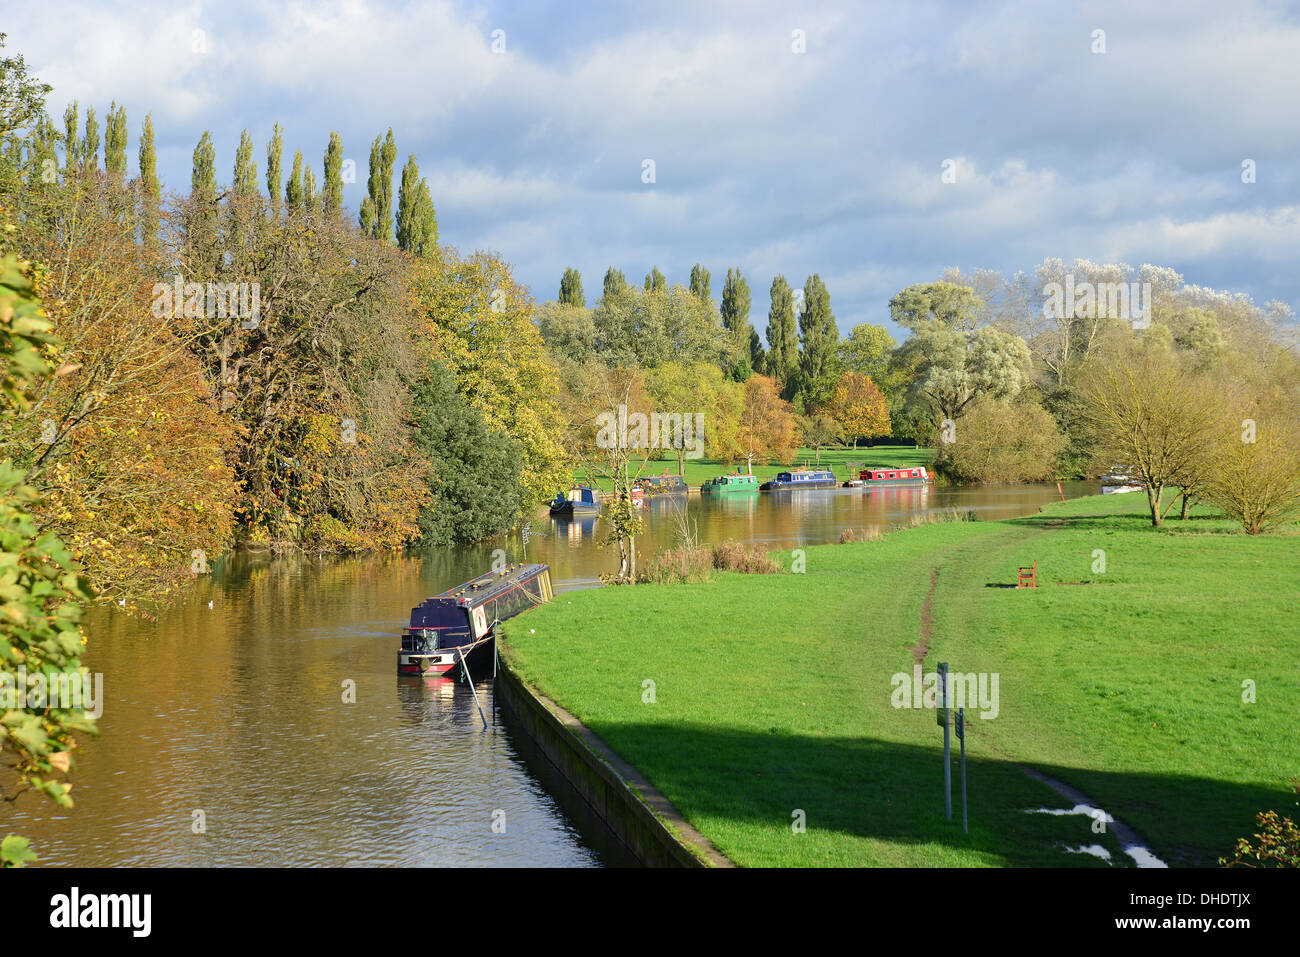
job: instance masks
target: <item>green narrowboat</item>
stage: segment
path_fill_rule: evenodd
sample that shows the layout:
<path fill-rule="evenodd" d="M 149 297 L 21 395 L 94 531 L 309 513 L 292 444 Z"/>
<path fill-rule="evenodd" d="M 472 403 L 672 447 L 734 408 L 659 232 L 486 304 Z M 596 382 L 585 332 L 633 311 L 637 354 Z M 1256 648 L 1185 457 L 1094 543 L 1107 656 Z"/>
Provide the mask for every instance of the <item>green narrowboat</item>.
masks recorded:
<path fill-rule="evenodd" d="M 717 476 L 704 483 L 700 488 L 701 494 L 721 494 L 751 492 L 756 492 L 760 489 L 758 479 L 752 475 L 736 473 Z"/>

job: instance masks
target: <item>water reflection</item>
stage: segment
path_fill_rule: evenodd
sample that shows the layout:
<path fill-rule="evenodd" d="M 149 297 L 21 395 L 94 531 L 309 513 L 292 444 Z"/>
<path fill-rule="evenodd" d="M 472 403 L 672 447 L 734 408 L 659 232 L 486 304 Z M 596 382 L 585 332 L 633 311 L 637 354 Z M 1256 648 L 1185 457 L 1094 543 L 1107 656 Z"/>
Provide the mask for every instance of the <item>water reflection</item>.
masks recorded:
<path fill-rule="evenodd" d="M 396 678 L 398 635 L 416 603 L 491 567 L 494 549 L 505 548 L 513 562 L 524 557 L 518 535 L 465 547 L 333 562 L 242 554 L 221 562 L 181 600 L 150 623 L 101 606 L 88 615 L 88 667 L 105 675 L 102 735 L 81 747 L 73 780 L 77 807 L 68 813 L 29 793 L 0 809 L 0 832 L 28 835 L 45 864 L 112 865 L 498 864 L 589 865 L 603 860 L 522 762 L 512 735 L 495 717 L 490 680 L 475 685 L 493 729 L 483 733 L 471 690 L 457 679 Z M 781 547 L 837 541 L 843 530 L 896 525 L 919 511 L 954 507 L 990 519 L 1030 513 L 1059 495 L 1055 485 L 939 489 L 913 488 L 809 490 L 717 496 L 652 496 L 637 546 L 643 557 L 673 544 L 682 508 L 705 542 L 733 538 Z M 556 591 L 591 586 L 617 562 L 597 515 L 543 521 L 539 513 L 527 558 L 550 563 Z M 1094 483 L 1066 484 L 1066 497 L 1097 492 Z M 490 829 L 496 810 L 506 814 L 506 834 Z M 195 833 L 195 811 L 203 811 L 206 830 Z"/>

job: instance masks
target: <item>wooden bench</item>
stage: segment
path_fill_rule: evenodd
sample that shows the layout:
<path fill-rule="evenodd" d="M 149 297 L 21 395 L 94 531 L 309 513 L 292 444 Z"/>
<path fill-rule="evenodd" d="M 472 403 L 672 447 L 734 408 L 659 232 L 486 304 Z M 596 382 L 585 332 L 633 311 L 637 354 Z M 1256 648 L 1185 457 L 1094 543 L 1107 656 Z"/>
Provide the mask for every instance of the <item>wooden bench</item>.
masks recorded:
<path fill-rule="evenodd" d="M 1036 588 L 1036 559 L 1031 567 L 1019 567 L 1017 588 Z"/>

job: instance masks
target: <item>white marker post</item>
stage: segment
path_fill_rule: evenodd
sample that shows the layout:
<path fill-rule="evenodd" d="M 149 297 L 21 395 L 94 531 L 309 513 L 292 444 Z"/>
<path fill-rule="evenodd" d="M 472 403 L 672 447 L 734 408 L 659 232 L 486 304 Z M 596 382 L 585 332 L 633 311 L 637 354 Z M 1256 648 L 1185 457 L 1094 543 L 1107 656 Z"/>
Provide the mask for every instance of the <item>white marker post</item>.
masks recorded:
<path fill-rule="evenodd" d="M 949 666 L 947 662 L 941 662 L 938 666 L 938 698 L 937 719 L 944 729 L 944 749 L 943 753 L 945 813 L 947 821 L 952 819 L 951 798 L 950 728 L 948 717 L 947 684 Z"/>

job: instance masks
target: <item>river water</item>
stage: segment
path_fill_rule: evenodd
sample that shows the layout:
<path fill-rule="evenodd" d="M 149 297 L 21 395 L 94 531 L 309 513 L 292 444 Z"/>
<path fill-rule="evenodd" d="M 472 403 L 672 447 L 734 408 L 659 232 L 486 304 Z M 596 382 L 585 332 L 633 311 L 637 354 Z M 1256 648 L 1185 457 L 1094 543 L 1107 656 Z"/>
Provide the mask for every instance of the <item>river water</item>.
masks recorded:
<path fill-rule="evenodd" d="M 385 557 L 320 561 L 238 555 L 222 562 L 153 622 L 130 617 L 114 608 L 95 608 L 88 616 L 88 668 L 103 675 L 101 735 L 82 742 L 73 775 L 75 807 L 68 812 L 29 792 L 0 808 L 0 832 L 26 835 L 44 865 L 331 865 L 598 866 L 623 862 L 570 808 L 543 787 L 510 731 L 496 715 L 490 678 L 476 683 L 478 703 L 464 682 L 396 676 L 397 638 L 414 604 L 491 567 L 494 548 L 507 548 L 511 562 L 522 558 L 518 535 L 509 541 Z M 800 491 L 702 500 L 698 495 L 652 498 L 638 550 L 645 556 L 673 543 L 682 507 L 704 542 L 733 538 L 785 547 L 838 541 L 843 528 L 889 527 L 920 511 L 956 508 L 989 520 L 1027 514 L 1060 497 L 1055 484 L 964 488 Z M 616 563 L 616 550 L 596 547 L 607 531 L 599 518 L 555 521 L 542 511 L 532 521 L 527 560 L 549 562 L 557 591 L 594 585 Z M 1065 483 L 1065 497 L 1097 493 L 1096 483 Z M 484 732 L 477 705 L 481 704 L 490 728 Z"/>

